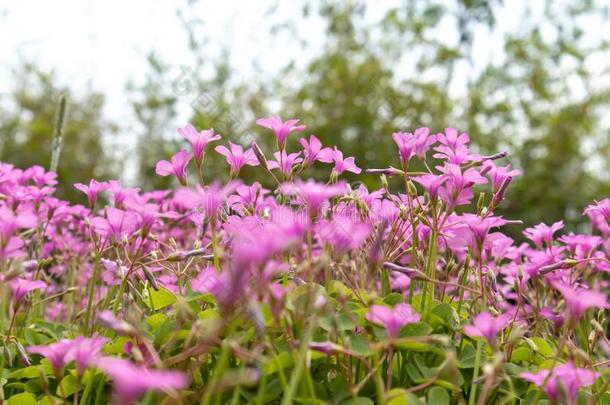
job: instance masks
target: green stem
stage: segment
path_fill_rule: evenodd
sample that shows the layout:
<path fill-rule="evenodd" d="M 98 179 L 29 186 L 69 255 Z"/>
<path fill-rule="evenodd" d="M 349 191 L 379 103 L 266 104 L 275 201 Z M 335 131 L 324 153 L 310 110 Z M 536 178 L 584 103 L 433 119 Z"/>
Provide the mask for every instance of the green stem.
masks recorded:
<path fill-rule="evenodd" d="M 475 382 L 478 377 L 481 358 L 482 345 L 482 341 L 478 339 L 477 344 L 473 374 L 470 392 L 468 405 L 474 405 L 475 403 L 477 387 L 476 382 Z"/>
<path fill-rule="evenodd" d="M 91 325 L 91 319 L 92 305 L 94 297 L 95 289 L 97 283 L 97 279 L 99 274 L 100 253 L 96 251 L 93 273 L 90 281 L 88 299 L 85 320 L 85 332 L 86 336 L 90 331 Z"/>
<path fill-rule="evenodd" d="M 128 272 L 127 274 L 125 274 L 122 280 L 120 285 L 119 290 L 115 298 L 115 300 L 113 304 L 113 314 L 116 316 L 118 312 L 120 303 L 123 295 L 125 292 L 127 281 L 129 274 Z"/>
<path fill-rule="evenodd" d="M 309 343 L 312 337 L 315 324 L 314 320 L 311 319 L 301 342 L 295 369 L 290 379 L 288 388 L 282 400 L 281 405 L 288 405 L 293 403 L 293 398 L 297 387 L 301 380 L 305 366 L 306 358 L 309 346 Z"/>
<path fill-rule="evenodd" d="M 380 405 L 384 405 L 386 403 L 385 398 L 385 389 L 381 373 L 382 370 L 379 361 L 378 354 L 375 354 L 373 358 L 374 363 L 372 364 L 375 369 L 374 378 L 374 384 L 375 384 L 377 400 L 376 403 Z"/>
<path fill-rule="evenodd" d="M 217 238 L 216 225 L 215 221 L 212 221 L 212 239 L 213 259 L 213 263 L 216 271 L 219 272 L 221 271 L 219 256 L 218 251 L 218 242 Z"/>
<path fill-rule="evenodd" d="M 91 373 L 79 402 L 80 405 L 84 405 L 87 403 L 91 390 L 93 386 L 93 381 L 95 380 L 96 374 L 95 372 L 91 371 Z"/>
<path fill-rule="evenodd" d="M 429 279 L 436 280 L 436 266 L 437 244 L 437 238 L 436 231 L 432 230 L 430 237 L 426 267 L 426 275 Z M 434 283 L 426 283 L 424 286 L 424 299 L 422 303 L 423 313 L 425 314 L 431 310 L 432 303 L 434 299 L 434 295 L 435 287 Z"/>

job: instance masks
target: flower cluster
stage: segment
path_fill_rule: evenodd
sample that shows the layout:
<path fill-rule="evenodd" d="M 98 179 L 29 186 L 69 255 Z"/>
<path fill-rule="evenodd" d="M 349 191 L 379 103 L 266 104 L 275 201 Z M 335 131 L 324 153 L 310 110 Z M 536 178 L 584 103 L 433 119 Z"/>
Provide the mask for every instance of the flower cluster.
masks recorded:
<path fill-rule="evenodd" d="M 451 128 L 435 134 L 427 127 L 391 135 L 397 146 L 395 167 L 361 169 L 353 158 L 310 133 L 298 139 L 298 150 L 289 150 L 287 139 L 307 129 L 295 119 L 284 121 L 277 116 L 256 121 L 276 139 L 276 149 L 265 153 L 258 145 L 218 144 L 222 138 L 212 129 L 200 131 L 189 125 L 178 130 L 187 148 L 156 164 L 156 174 L 177 178 L 175 190 L 142 191 L 111 180 L 76 184 L 87 205 L 72 204 L 53 197 L 58 177 L 38 166 L 24 170 L 0 163 L 0 303 L 3 345 L 0 399 L 91 404 L 111 400 L 128 405 L 146 396 L 148 403 L 167 397 L 171 403 L 436 403 L 534 403 L 545 396 L 552 404 L 596 403 L 610 398 L 607 357 L 610 353 L 606 319 L 610 245 L 610 198 L 603 199 L 585 208 L 592 225 L 592 233 L 564 233 L 562 222 L 524 227 L 522 240 L 514 240 L 501 230 L 508 224 L 521 227 L 520 221 L 500 216 L 507 189 L 520 172 L 501 162 L 507 154 L 484 156 L 471 152 L 468 135 Z M 230 182 L 204 184 L 205 156 L 215 152 L 226 158 Z M 261 181 L 246 185 L 238 176 L 245 165 L 257 167 Z M 306 179 L 313 165 L 328 166 L 328 181 Z M 343 177 L 347 171 L 365 181 L 351 186 Z M 381 188 L 368 188 L 380 179 Z"/>

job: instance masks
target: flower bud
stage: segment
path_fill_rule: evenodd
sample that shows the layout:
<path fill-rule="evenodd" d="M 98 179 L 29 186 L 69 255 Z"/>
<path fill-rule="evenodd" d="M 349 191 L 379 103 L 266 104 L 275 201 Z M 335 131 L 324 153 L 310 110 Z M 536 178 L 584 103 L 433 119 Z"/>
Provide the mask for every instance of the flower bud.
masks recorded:
<path fill-rule="evenodd" d="M 154 290 L 156 291 L 160 290 L 157 282 L 154 276 L 150 270 L 147 266 L 143 266 L 142 269 L 144 274 L 146 278 L 149 282 Z"/>
<path fill-rule="evenodd" d="M 508 152 L 507 151 L 503 151 L 492 155 L 483 157 L 482 159 L 483 161 L 488 160 L 497 160 L 505 157 L 508 156 Z"/>
<path fill-rule="evenodd" d="M 389 186 L 387 178 L 384 173 L 380 177 L 381 182 L 382 186 L 382 188 L 387 189 L 389 188 Z"/>
<path fill-rule="evenodd" d="M 407 186 L 409 195 L 413 196 L 417 196 L 418 193 L 415 185 L 410 179 L 407 183 Z"/>
<path fill-rule="evenodd" d="M 267 160 L 262 151 L 258 145 L 255 141 L 252 141 L 251 146 L 251 148 L 257 159 L 262 167 L 269 171 L 268 164 Z"/>
<path fill-rule="evenodd" d="M 485 193 L 483 192 L 482 191 L 479 195 L 477 203 L 477 210 L 478 212 L 482 212 L 485 207 Z"/>
<path fill-rule="evenodd" d="M 107 310 L 102 312 L 98 316 L 98 321 L 104 326 L 112 330 L 120 335 L 131 336 L 136 335 L 137 333 L 136 329 L 126 321 L 116 318 L 112 312 Z"/>
<path fill-rule="evenodd" d="M 31 362 L 27 353 L 25 349 L 21 343 L 17 340 L 14 341 L 17 352 L 26 366 L 31 366 Z"/>

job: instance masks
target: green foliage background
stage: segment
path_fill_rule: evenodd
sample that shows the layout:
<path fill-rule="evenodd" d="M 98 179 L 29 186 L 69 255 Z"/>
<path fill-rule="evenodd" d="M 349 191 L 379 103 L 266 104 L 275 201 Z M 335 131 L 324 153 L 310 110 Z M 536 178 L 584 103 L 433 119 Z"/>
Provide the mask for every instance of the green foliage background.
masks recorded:
<path fill-rule="evenodd" d="M 607 117 L 610 105 L 610 67 L 608 35 L 586 36 L 583 27 L 592 18 L 600 18 L 608 27 L 608 5 L 596 0 L 547 1 L 542 22 L 526 10 L 518 32 L 507 32 L 500 37 L 504 57 L 482 65 L 476 58 L 476 36 L 496 34 L 503 4 L 500 0 L 406 0 L 387 11 L 381 20 L 370 20 L 369 13 L 377 2 L 320 0 L 295 2 L 295 17 L 274 27 L 272 34 L 290 32 L 296 45 L 316 55 L 310 62 L 277 59 L 284 66 L 279 76 L 254 82 L 239 78 L 230 63 L 229 54 L 239 49 L 226 49 L 222 58 L 215 57 L 201 27 L 206 24 L 188 7 L 178 13 L 188 35 L 193 60 L 186 75 L 176 76 L 176 68 L 151 51 L 145 80 L 127 85 L 137 123 L 137 184 L 146 188 L 169 186 L 169 180 L 154 176 L 154 164 L 185 146 L 175 134 L 177 112 L 182 103 L 190 103 L 191 122 L 200 129 L 212 127 L 226 138 L 246 144 L 255 139 L 261 143 L 272 142 L 269 134 L 254 126 L 254 118 L 275 113 L 302 119 L 325 144 L 336 145 L 363 167 L 383 167 L 398 162 L 390 134 L 395 131 L 427 126 L 437 132 L 450 125 L 470 133 L 477 148 L 485 155 L 507 149 L 511 154 L 509 161 L 524 172 L 510 189 L 504 215 L 531 223 L 565 220 L 573 231 L 582 226 L 581 211 L 588 202 L 610 195 L 610 129 Z M 21 165 L 48 164 L 56 96 L 70 89 L 57 89 L 52 77 L 28 66 L 17 73 L 13 109 L 0 109 L 0 159 Z M 70 101 L 65 149 L 60 166 L 63 196 L 75 197 L 69 184 L 92 177 L 105 178 L 121 175 L 121 165 L 109 162 L 118 155 L 102 144 L 101 138 L 115 128 L 102 117 L 103 95 L 92 93 Z M 320 17 L 326 25 L 323 49 L 312 49 L 307 32 L 298 32 L 299 21 Z M 209 180 L 227 175 L 224 160 L 210 152 L 205 176 Z M 443 42 L 436 33 L 445 23 L 458 27 L 458 38 Z M 595 53 L 604 64 L 593 71 L 587 58 Z M 26 78 L 39 80 L 35 87 L 25 83 Z M 376 186 L 379 179 L 371 176 L 369 185 Z M 543 35 L 542 26 L 555 35 Z M 451 91 L 457 85 L 462 91 Z"/>

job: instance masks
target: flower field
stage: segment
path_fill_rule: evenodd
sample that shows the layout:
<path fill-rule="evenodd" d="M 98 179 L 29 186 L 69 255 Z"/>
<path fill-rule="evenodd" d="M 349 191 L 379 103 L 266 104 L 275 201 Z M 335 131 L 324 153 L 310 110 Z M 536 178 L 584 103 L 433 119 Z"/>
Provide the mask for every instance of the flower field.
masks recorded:
<path fill-rule="evenodd" d="M 358 162 L 310 134 L 298 139 L 297 149 L 286 146 L 307 131 L 299 121 L 269 117 L 257 121 L 275 141 L 276 150 L 262 150 L 255 142 L 247 147 L 224 141 L 212 130 L 199 131 L 190 125 L 177 131 L 190 147 L 156 164 L 157 175 L 176 177 L 176 189 L 152 191 L 123 187 L 116 179 L 73 185 L 87 197 L 87 207 L 54 198 L 57 175 L 40 167 L 20 168 L 0 163 L 0 318 L 2 346 L 0 365 L 0 403 L 15 404 L 308 404 L 610 404 L 610 346 L 607 315 L 610 262 L 610 199 L 600 195 L 582 214 L 590 218 L 590 233 L 566 233 L 562 224 L 528 224 L 501 215 L 506 189 L 520 172 L 506 163 L 506 152 L 484 157 L 469 149 L 469 136 L 450 127 L 437 134 L 426 128 L 392 134 L 397 157 L 384 168 L 360 168 Z M 208 154 L 225 156 L 230 182 L 203 184 Z M 254 166 L 260 182 L 246 183 L 239 179 L 243 166 Z M 344 178 L 381 179 L 381 188 L 372 190 Z M 501 231 L 508 225 L 521 231 L 524 242 L 514 240 Z M 309 179 L 312 166 L 329 174 L 324 181 Z"/>

